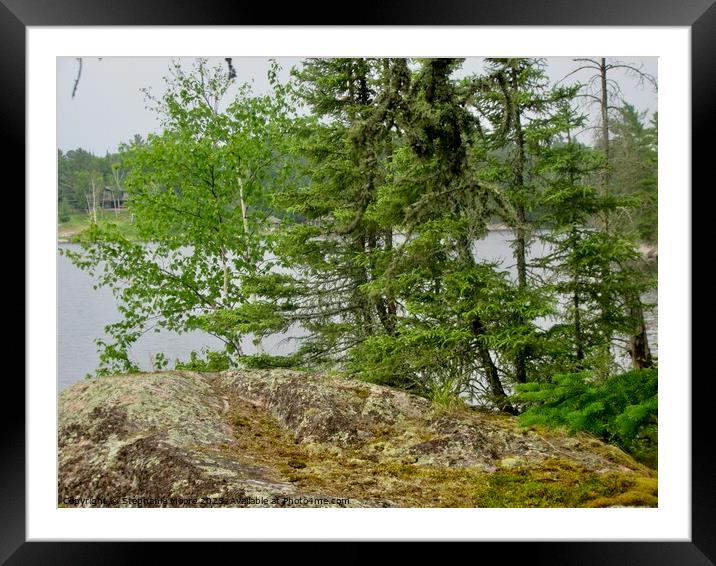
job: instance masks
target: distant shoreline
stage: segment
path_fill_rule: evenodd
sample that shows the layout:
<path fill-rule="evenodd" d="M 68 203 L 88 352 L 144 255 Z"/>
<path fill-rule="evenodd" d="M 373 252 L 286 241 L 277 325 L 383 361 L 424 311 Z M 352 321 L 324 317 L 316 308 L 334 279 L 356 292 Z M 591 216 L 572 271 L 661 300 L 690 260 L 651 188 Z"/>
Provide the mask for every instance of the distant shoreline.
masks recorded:
<path fill-rule="evenodd" d="M 511 230 L 509 226 L 503 223 L 488 223 L 487 228 L 488 231 L 506 231 Z"/>
<path fill-rule="evenodd" d="M 81 234 L 86 227 L 82 227 L 78 229 L 66 229 L 58 231 L 57 245 L 77 243 L 73 241 L 73 238 Z M 654 261 L 658 261 L 658 245 L 641 242 L 638 247 L 639 252 L 646 260 Z M 487 232 L 502 232 L 512 230 L 507 224 L 501 223 L 487 223 Z"/>

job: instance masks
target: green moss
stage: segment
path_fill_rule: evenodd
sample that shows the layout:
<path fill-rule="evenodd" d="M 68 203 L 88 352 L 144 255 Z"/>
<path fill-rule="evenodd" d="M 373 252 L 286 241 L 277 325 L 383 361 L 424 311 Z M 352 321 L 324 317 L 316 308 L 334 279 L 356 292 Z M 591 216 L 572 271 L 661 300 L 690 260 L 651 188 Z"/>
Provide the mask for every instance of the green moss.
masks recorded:
<path fill-rule="evenodd" d="M 298 469 L 302 469 L 307 467 L 307 463 L 303 460 L 296 458 L 295 458 L 288 461 L 288 465 L 292 468 Z"/>
<path fill-rule="evenodd" d="M 366 388 L 354 388 L 352 390 L 358 398 L 362 399 L 363 400 L 367 399 L 371 394 L 370 390 Z"/>
<path fill-rule="evenodd" d="M 357 446 L 340 448 L 329 443 L 296 443 L 292 434 L 268 413 L 234 396 L 230 396 L 229 421 L 236 432 L 236 441 L 228 449 L 237 457 L 250 453 L 254 461 L 277 475 L 277 479 L 290 482 L 302 490 L 367 501 L 386 501 L 404 507 L 598 507 L 617 505 L 653 506 L 657 504 L 656 479 L 640 469 L 635 473 L 596 473 L 571 460 L 555 458 L 539 461 L 517 458 L 513 466 L 499 468 L 490 474 L 479 467 L 452 467 L 421 465 L 394 448 L 408 439 L 417 442 L 435 437 L 426 424 L 451 415 L 443 411 L 434 412 L 423 421 L 401 422 L 400 426 L 377 424 L 371 432 L 373 436 L 370 442 Z M 513 419 L 496 413 L 457 407 L 458 416 L 477 418 L 503 430 L 519 430 Z M 635 465 L 628 456 L 585 435 L 580 441 L 591 450 L 604 450 L 609 459 Z M 370 395 L 370 390 L 359 387 L 351 390 L 359 397 L 364 390 Z"/>
<path fill-rule="evenodd" d="M 615 505 L 633 505 L 654 506 L 657 502 L 657 480 L 631 474 L 612 472 L 602 474 L 591 472 L 569 461 L 557 459 L 550 459 L 533 468 L 523 468 L 516 470 L 500 470 L 490 475 L 487 481 L 476 494 L 475 505 L 479 507 L 601 507 Z"/>
<path fill-rule="evenodd" d="M 602 456 L 609 461 L 626 467 L 633 468 L 635 467 L 635 462 L 632 457 L 618 447 L 613 445 L 600 442 L 593 438 L 589 438 L 589 450 Z M 638 466 L 645 471 L 647 470 L 646 466 Z"/>
<path fill-rule="evenodd" d="M 233 426 L 238 428 L 245 427 L 250 427 L 251 421 L 244 416 L 237 414 L 233 414 L 230 421 Z"/>
<path fill-rule="evenodd" d="M 104 441 L 111 454 L 118 453 L 112 433 L 123 439 L 157 427 L 168 428 L 170 445 L 182 446 L 191 440 L 191 453 L 200 454 L 200 461 L 229 460 L 237 464 L 236 469 L 269 482 L 290 483 L 301 493 L 318 493 L 379 506 L 424 507 L 568 507 L 655 506 L 658 500 L 656 473 L 640 466 L 617 448 L 607 446 L 588 435 L 562 436 L 555 431 L 542 435 L 517 427 L 515 419 L 491 412 L 460 407 L 456 412 L 432 411 L 427 404 L 419 406 L 424 413 L 408 411 L 372 421 L 359 430 L 365 440 L 342 446 L 331 440 L 311 442 L 312 435 L 295 435 L 296 427 L 290 426 L 257 401 L 246 401 L 247 389 L 233 389 L 219 376 L 204 376 L 197 382 L 166 373 L 146 380 L 141 377 L 123 382 L 118 404 L 134 416 L 130 419 L 118 411 L 100 412 L 113 387 L 110 381 L 99 380 L 87 389 L 77 388 L 77 399 L 63 408 L 66 438 L 71 438 L 75 418 L 92 411 L 90 422 L 101 422 L 104 426 L 84 432 L 94 442 Z M 364 410 L 359 391 L 367 391 L 369 402 L 380 399 L 388 406 L 396 400 L 378 396 L 371 387 L 336 384 L 345 394 L 337 399 Z M 472 448 L 472 436 L 485 433 L 485 441 L 504 448 L 483 454 L 471 465 L 469 456 L 482 448 Z M 148 439 L 142 446 L 141 460 L 149 462 L 158 449 Z M 317 408 L 291 404 L 301 423 Z M 190 428 L 192 437 L 172 439 L 171 434 L 189 434 L 180 425 L 191 420 L 205 425 Z M 544 451 L 562 456 L 542 460 Z M 458 465 L 452 461 L 464 456 L 466 464 Z M 187 395 L 187 386 L 192 386 L 192 395 Z M 171 404 L 172 397 L 184 402 Z M 313 389 L 302 391 L 308 396 Z"/>
<path fill-rule="evenodd" d="M 658 480 L 654 477 L 633 477 L 633 478 L 621 476 L 614 479 L 617 487 L 611 495 L 599 497 L 589 502 L 588 507 L 632 506 L 656 507 L 658 504 Z"/>

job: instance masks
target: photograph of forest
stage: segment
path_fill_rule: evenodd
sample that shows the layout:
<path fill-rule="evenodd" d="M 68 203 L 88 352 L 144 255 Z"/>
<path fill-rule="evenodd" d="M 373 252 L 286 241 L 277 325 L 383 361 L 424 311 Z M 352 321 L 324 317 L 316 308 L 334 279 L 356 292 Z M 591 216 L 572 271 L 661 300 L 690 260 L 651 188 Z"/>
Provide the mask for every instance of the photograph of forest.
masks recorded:
<path fill-rule="evenodd" d="M 528 58 L 217 58 L 61 57 L 57 58 L 58 378 L 59 507 L 656 507 L 658 503 L 658 165 L 657 58 L 595 57 Z"/>

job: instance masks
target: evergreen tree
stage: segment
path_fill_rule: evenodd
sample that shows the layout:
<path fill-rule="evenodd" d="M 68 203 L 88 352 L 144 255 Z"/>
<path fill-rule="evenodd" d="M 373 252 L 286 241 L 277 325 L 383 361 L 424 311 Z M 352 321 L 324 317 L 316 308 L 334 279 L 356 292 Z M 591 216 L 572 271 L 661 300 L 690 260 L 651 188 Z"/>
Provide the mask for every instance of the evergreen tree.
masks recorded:
<path fill-rule="evenodd" d="M 386 257 L 392 253 L 394 232 L 391 225 L 379 226 L 369 212 L 385 179 L 394 139 L 400 136 L 395 124 L 395 107 L 397 99 L 392 92 L 402 88 L 400 73 L 404 73 L 404 61 L 365 59 L 310 59 L 295 76 L 299 98 L 313 113 L 298 125 L 296 149 L 304 163 L 304 183 L 294 191 L 284 193 L 278 202 L 304 221 L 289 226 L 280 238 L 279 252 L 285 263 L 296 270 L 298 283 L 291 287 L 302 291 L 292 299 L 295 309 L 291 320 L 299 322 L 312 333 L 304 343 L 301 350 L 306 359 L 315 363 L 343 358 L 348 350 L 370 335 L 395 332 L 396 302 L 390 294 L 368 295 L 364 289 L 383 267 Z"/>
<path fill-rule="evenodd" d="M 575 97 L 576 88 L 551 88 L 547 79 L 542 59 L 487 59 L 487 75 L 476 79 L 474 106 L 487 123 L 480 131 L 488 149 L 487 166 L 478 175 L 501 186 L 501 205 L 495 210 L 514 233 L 513 249 L 516 267 L 517 295 L 524 305 L 539 303 L 542 295 L 539 282 L 531 272 L 528 253 L 539 225 L 539 212 L 541 185 L 532 172 L 542 161 L 544 150 L 561 126 L 558 117 L 560 106 Z M 513 324 L 521 330 L 523 337 L 519 346 L 515 345 L 511 358 L 514 380 L 522 384 L 530 378 L 529 373 L 536 373 L 535 363 L 540 355 L 540 331 L 534 323 L 536 317 L 518 316 Z"/>
<path fill-rule="evenodd" d="M 278 85 L 272 68 L 273 95 L 255 97 L 245 84 L 226 108 L 220 103 L 235 77 L 201 63 L 190 74 L 176 67 L 165 96 L 154 102 L 163 119 L 163 132 L 124 146 L 122 156 L 59 155 L 61 179 L 71 179 L 73 159 L 118 189 L 126 187 L 140 242 L 131 241 L 110 226 L 93 226 L 81 253 L 67 252 L 78 266 L 100 275 L 100 284 L 114 287 L 124 319 L 107 328 L 112 341 L 101 342 L 103 371 L 130 370 L 128 348 L 144 332 L 154 327 L 181 331 L 200 329 L 219 337 L 227 346 L 202 361 L 196 355 L 181 367 L 276 366 L 290 365 L 339 367 L 366 379 L 416 391 L 442 403 L 469 396 L 479 402 L 514 413 L 513 387 L 531 381 L 550 382 L 555 375 L 586 371 L 605 379 L 616 372 L 616 344 L 628 338 L 636 368 L 653 365 L 645 342 L 640 297 L 652 282 L 639 266 L 632 226 L 615 218 L 645 218 L 655 212 L 646 196 L 655 194 L 655 130 L 627 105 L 620 120 L 611 120 L 610 155 L 577 142 L 573 135 L 585 122 L 573 109 L 578 87 L 550 88 L 539 59 L 490 59 L 485 74 L 458 79 L 463 60 L 340 58 L 307 60 L 290 85 Z M 282 332 L 296 324 L 306 331 L 297 353 L 289 357 L 243 356 L 242 339 Z M 480 252 L 494 218 L 506 222 L 514 236 L 514 267 L 482 260 Z M 541 239 L 549 244 L 544 258 L 530 257 L 530 245 Z M 270 213 L 282 218 L 281 226 L 272 232 L 266 220 Z M 604 169 L 611 166 L 609 191 L 603 190 Z M 292 105 L 301 104 L 306 113 L 297 117 Z"/>
<path fill-rule="evenodd" d="M 605 159 L 605 164 L 601 176 L 601 190 L 604 197 L 609 200 L 612 190 L 613 149 L 611 141 L 613 114 L 617 107 L 614 101 L 621 96 L 618 84 L 611 78 L 616 68 L 635 78 L 640 85 L 649 83 L 656 92 L 657 80 L 637 66 L 617 60 L 609 60 L 603 57 L 598 59 L 584 58 L 574 59 L 580 65 L 566 76 L 585 71 L 594 73 L 586 85 L 586 90 L 583 94 L 590 102 L 598 104 L 600 112 L 597 141 Z M 624 300 L 630 307 L 631 316 L 635 321 L 630 342 L 630 350 L 634 367 L 651 367 L 653 363 L 646 334 L 643 313 L 644 307 L 640 295 L 628 295 Z M 606 207 L 602 217 L 604 232 L 608 234 L 613 229 L 612 224 L 615 207 Z M 590 86 L 598 81 L 599 87 L 596 94 Z"/>
<path fill-rule="evenodd" d="M 632 335 L 633 326 L 638 323 L 630 297 L 638 297 L 649 288 L 651 278 L 635 267 L 638 254 L 635 243 L 622 233 L 594 228 L 589 219 L 614 215 L 615 210 L 628 206 L 628 201 L 613 195 L 604 195 L 592 182 L 605 165 L 603 155 L 574 141 L 570 133 L 584 125 L 584 117 L 578 116 L 568 105 L 564 105 L 561 114 L 566 136 L 556 140 L 545 150 L 539 171 L 546 185 L 542 202 L 544 218 L 550 228 L 540 236 L 551 245 L 551 252 L 539 261 L 553 279 L 553 287 L 561 301 L 560 317 L 567 325 L 558 325 L 552 329 L 558 341 L 568 340 L 573 346 L 561 368 L 580 370 L 586 367 L 601 367 L 606 376 L 616 369 L 613 348 L 613 340 Z"/>
<path fill-rule="evenodd" d="M 650 125 L 645 123 L 645 112 L 639 112 L 631 105 L 625 102 L 611 124 L 613 138 L 610 143 L 612 170 L 611 178 L 612 190 L 615 194 L 632 197 L 630 209 L 616 212 L 620 230 L 635 231 L 638 237 L 645 242 L 656 243 L 658 235 L 657 227 L 658 195 L 657 173 L 658 175 L 657 114 L 653 115 Z"/>
<path fill-rule="evenodd" d="M 490 307 L 500 294 L 507 300 L 509 291 L 504 273 L 496 272 L 493 265 L 476 261 L 473 248 L 474 242 L 486 233 L 488 215 L 482 205 L 487 197 L 486 188 L 477 183 L 471 170 L 469 157 L 476 126 L 475 118 L 466 107 L 466 94 L 453 76 L 462 63 L 460 59 L 427 59 L 418 61 L 411 75 L 410 88 L 404 89 L 397 120 L 403 134 L 391 162 L 389 181 L 379 193 L 373 216 L 382 225 L 396 226 L 401 233 L 401 243 L 395 250 L 384 273 L 369 287 L 373 293 L 386 292 L 395 297 L 400 305 L 397 330 L 394 336 L 374 336 L 364 341 L 354 353 L 352 363 L 374 379 L 403 381 L 430 394 L 448 389 L 455 394 L 466 394 L 476 387 L 484 389 L 479 396 L 490 398 L 502 409 L 512 411 L 492 349 L 495 312 Z"/>

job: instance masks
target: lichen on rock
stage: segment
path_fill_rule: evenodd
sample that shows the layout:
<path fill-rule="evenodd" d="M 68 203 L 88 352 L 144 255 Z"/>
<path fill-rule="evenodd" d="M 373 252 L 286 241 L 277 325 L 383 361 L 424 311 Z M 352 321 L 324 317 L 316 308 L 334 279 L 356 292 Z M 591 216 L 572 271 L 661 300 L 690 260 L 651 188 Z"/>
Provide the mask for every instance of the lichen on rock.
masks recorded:
<path fill-rule="evenodd" d="M 148 506 L 283 506 L 287 505 L 377 507 L 573 506 L 656 505 L 656 475 L 620 451 L 589 437 L 522 429 L 513 417 L 470 408 L 447 412 L 434 409 L 426 399 L 405 392 L 352 379 L 280 369 L 230 371 L 212 374 L 195 372 L 159 372 L 88 379 L 61 393 L 59 400 L 59 505 L 137 506 L 137 500 Z"/>

